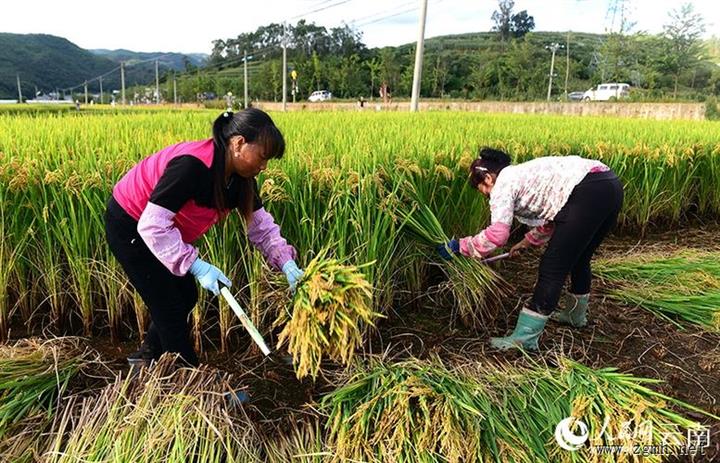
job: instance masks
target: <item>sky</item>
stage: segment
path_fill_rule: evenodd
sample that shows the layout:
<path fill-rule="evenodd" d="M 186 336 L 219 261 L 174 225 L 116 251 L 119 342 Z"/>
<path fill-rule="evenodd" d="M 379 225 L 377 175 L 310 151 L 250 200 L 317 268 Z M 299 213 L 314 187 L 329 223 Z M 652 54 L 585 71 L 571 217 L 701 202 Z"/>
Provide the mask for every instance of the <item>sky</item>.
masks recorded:
<path fill-rule="evenodd" d="M 156 2 L 144 0 L 123 0 L 110 10 L 105 2 L 82 0 L 67 0 L 60 2 L 48 0 L 23 1 L 5 0 L 0 8 L 0 32 L 21 33 L 44 33 L 63 37 L 85 49 L 127 49 L 135 51 L 154 52 L 210 53 L 213 40 L 235 37 L 240 33 L 253 31 L 259 26 L 286 20 L 293 24 L 302 19 L 330 28 L 346 23 L 363 32 L 363 40 L 369 47 L 394 46 L 417 41 L 420 0 L 234 0 L 179 3 L 174 9 L 169 2 Z M 608 15 L 609 4 L 619 0 L 515 0 L 515 12 L 526 10 L 534 17 L 537 31 L 568 31 L 601 33 L 613 26 L 612 15 Z M 497 0 L 429 0 L 425 37 L 490 30 L 493 25 L 491 18 L 493 11 L 497 9 Z M 663 24 L 668 23 L 668 12 L 681 6 L 687 0 L 626 0 L 631 21 L 637 22 L 633 31 L 662 32 Z M 706 21 L 706 36 L 720 35 L 720 7 L 717 0 L 689 0 Z M 620 20 L 616 15 L 615 28 Z"/>

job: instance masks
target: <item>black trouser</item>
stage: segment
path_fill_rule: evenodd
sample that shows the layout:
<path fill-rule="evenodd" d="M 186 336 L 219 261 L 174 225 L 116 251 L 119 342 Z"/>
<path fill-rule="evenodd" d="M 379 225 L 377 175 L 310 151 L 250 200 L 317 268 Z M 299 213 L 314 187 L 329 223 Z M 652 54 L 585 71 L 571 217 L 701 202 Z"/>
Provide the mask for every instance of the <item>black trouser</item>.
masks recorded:
<path fill-rule="evenodd" d="M 106 237 L 111 250 L 128 276 L 130 282 L 149 309 L 151 320 L 143 345 L 143 350 L 151 352 L 153 358 L 157 358 L 164 352 L 179 353 L 186 362 L 192 365 L 198 365 L 198 359 L 190 339 L 190 330 L 187 318 L 198 301 L 198 291 L 193 276 L 189 273 L 182 277 L 174 275 L 155 257 L 137 232 L 137 222 L 111 197 L 108 203 L 105 216 L 106 224 Z"/>
<path fill-rule="evenodd" d="M 539 265 L 539 274 L 530 306 L 532 310 L 547 315 L 556 308 L 566 277 L 570 274 L 570 292 L 579 295 L 589 293 L 592 279 L 590 261 L 597 248 L 614 226 L 623 202 L 623 186 L 613 171 L 589 174 L 574 188 L 567 202 L 554 219 L 555 229 Z"/>

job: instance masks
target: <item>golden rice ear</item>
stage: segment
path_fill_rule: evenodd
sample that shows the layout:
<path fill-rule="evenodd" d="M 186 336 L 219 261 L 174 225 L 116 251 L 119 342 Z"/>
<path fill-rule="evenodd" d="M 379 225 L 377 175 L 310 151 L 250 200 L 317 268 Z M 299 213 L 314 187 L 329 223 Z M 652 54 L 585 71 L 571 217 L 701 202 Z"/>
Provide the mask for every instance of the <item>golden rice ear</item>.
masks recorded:
<path fill-rule="evenodd" d="M 361 267 L 344 264 L 338 260 L 326 258 L 327 251 L 323 250 L 309 263 L 292 299 L 290 314 L 282 310 L 273 326 L 284 326 L 278 338 L 278 349 L 286 345 L 295 365 L 296 376 L 300 379 L 310 375 L 314 380 L 318 375 L 323 357 L 347 365 L 352 361 L 356 349 L 362 344 L 365 328 L 374 324 L 381 314 L 374 312 L 372 288 L 361 271 Z"/>

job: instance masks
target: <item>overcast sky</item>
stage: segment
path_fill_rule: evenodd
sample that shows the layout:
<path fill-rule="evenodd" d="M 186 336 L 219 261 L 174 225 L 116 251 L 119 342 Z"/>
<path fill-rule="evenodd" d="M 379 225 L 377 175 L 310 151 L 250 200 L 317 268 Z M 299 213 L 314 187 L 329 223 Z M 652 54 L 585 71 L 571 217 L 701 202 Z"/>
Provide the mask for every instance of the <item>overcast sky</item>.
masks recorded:
<path fill-rule="evenodd" d="M 300 18 L 328 27 L 340 25 L 344 22 L 363 31 L 363 41 L 370 47 L 402 44 L 416 41 L 419 0 L 238 0 L 191 2 L 177 2 L 178 7 L 171 7 L 171 2 L 156 2 L 145 0 L 126 0 L 115 3 L 81 0 L 52 1 L 48 0 L 27 1 L 5 0 L 0 8 L 0 32 L 25 33 L 44 33 L 64 37 L 83 48 L 129 49 L 135 51 L 190 52 L 210 53 L 213 39 L 234 37 L 243 32 L 251 32 L 261 25 L 286 20 L 293 24 Z M 601 33 L 612 25 L 612 16 L 608 14 L 608 5 L 614 0 L 515 0 L 515 11 L 527 10 L 534 17 L 537 31 L 577 31 Z M 491 14 L 497 7 L 497 0 L 429 0 L 426 37 L 467 32 L 486 31 L 492 28 Z M 683 4 L 686 0 L 628 0 L 631 20 L 636 21 L 635 29 L 654 33 L 661 32 L 669 11 Z M 703 15 L 707 24 L 707 36 L 720 35 L 720 2 L 716 0 L 692 0 L 696 10 Z"/>

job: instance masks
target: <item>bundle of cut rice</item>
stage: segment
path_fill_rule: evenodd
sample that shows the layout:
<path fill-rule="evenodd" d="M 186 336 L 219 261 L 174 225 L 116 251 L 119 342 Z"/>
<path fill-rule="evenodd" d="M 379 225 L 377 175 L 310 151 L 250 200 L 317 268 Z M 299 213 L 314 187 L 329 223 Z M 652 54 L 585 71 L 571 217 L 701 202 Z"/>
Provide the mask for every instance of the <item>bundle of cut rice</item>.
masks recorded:
<path fill-rule="evenodd" d="M 323 355 L 343 364 L 349 364 L 357 347 L 362 343 L 363 332 L 367 326 L 374 325 L 374 321 L 382 315 L 373 310 L 372 289 L 361 270 L 372 263 L 359 266 L 346 265 L 335 259 L 326 258 L 326 252 L 322 252 L 306 266 L 304 276 L 298 285 L 289 311 L 282 311 L 275 322 L 275 326 L 284 325 L 278 340 L 278 349 L 286 343 L 296 369 L 296 374 L 299 379 L 310 375 L 315 379 L 318 373 Z"/>

